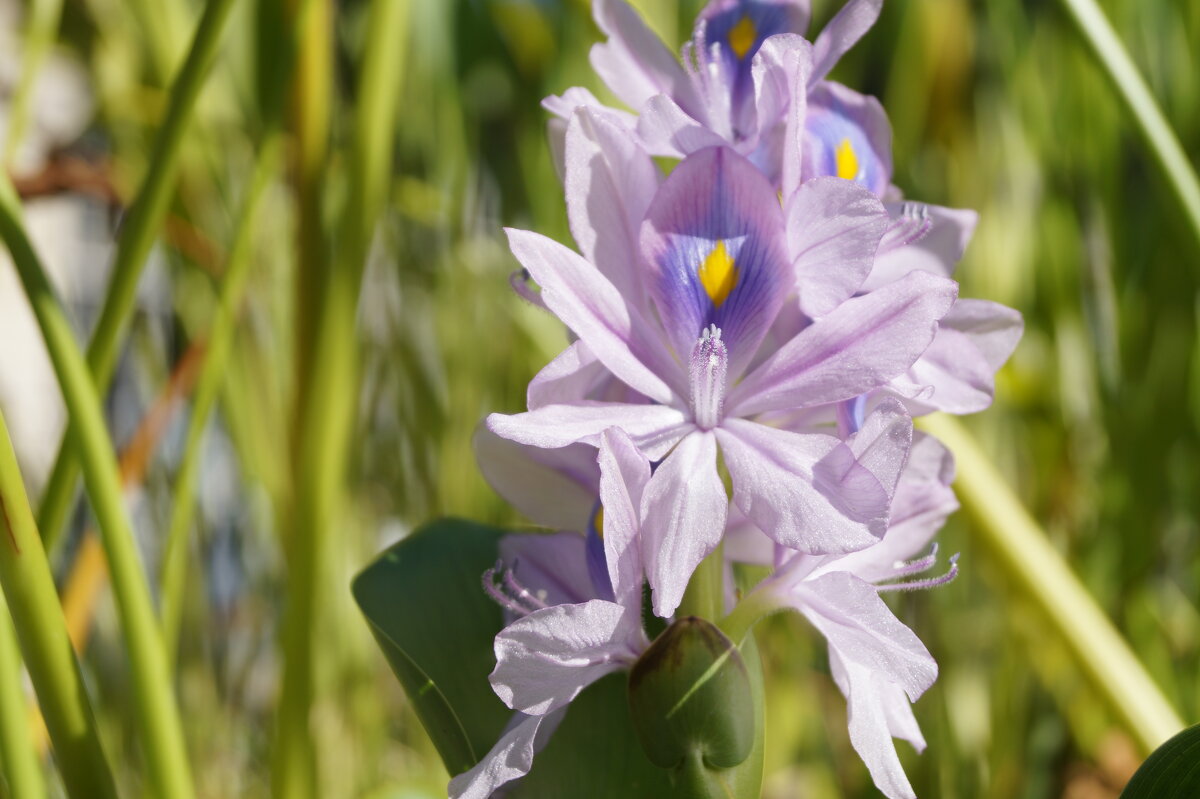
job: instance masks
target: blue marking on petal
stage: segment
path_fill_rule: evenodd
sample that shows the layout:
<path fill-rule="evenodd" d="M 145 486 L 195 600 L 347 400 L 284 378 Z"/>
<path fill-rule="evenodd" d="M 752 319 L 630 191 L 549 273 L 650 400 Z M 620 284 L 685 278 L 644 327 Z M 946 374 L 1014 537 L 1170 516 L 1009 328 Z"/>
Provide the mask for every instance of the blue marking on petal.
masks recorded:
<path fill-rule="evenodd" d="M 667 178 L 651 206 L 643 234 L 643 247 L 654 271 L 650 285 L 661 318 L 680 361 L 688 357 L 703 330 L 713 325 L 720 328 L 730 356 L 729 380 L 734 381 L 760 341 L 794 284 L 783 248 L 783 219 L 775 190 L 751 163 L 727 148 L 711 148 L 689 156 Z"/>
<path fill-rule="evenodd" d="M 850 179 L 862 184 L 877 195 L 882 196 L 890 181 L 890 163 L 886 161 L 887 153 L 881 153 L 881 140 L 890 141 L 890 131 L 876 129 L 886 125 L 886 119 L 873 119 L 873 109 L 863 97 L 861 107 L 854 107 L 832 92 L 819 89 L 810 94 L 805 123 L 806 134 L 804 159 L 805 165 L 804 179 L 829 176 Z"/>
<path fill-rule="evenodd" d="M 698 20 L 704 23 L 698 30 L 695 39 L 695 52 L 702 65 L 714 58 L 713 45 L 716 45 L 716 56 L 724 60 L 725 74 L 733 77 L 728 89 L 731 95 L 731 105 L 736 119 L 740 108 L 753 94 L 752 65 L 754 56 L 766 38 L 779 33 L 803 33 L 807 25 L 807 14 L 794 3 L 762 0 L 729 0 L 710 3 Z"/>

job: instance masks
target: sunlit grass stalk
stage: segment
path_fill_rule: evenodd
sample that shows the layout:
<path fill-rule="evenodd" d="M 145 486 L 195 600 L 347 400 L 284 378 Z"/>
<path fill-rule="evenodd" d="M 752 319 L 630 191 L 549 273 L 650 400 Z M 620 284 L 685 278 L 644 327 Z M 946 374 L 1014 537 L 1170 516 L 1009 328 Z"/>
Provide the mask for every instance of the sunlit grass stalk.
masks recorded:
<path fill-rule="evenodd" d="M 1080 667 L 1126 728 L 1144 754 L 1148 753 L 1184 727 L 1183 722 L 1115 627 L 1074 574 L 968 432 L 956 419 L 941 414 L 922 418 L 921 426 L 948 446 L 957 460 L 957 476 L 954 486 L 965 511 L 969 514 L 978 537 L 1024 595 L 1028 596 L 1045 615 Z"/>
<path fill-rule="evenodd" d="M 311 796 L 316 766 L 308 724 L 313 701 L 314 651 L 312 638 L 327 581 L 321 570 L 344 474 L 348 442 L 358 395 L 356 314 L 368 247 L 391 180 L 391 147 L 405 52 L 408 1 L 375 0 L 370 7 L 350 163 L 348 201 L 340 221 L 337 264 L 301 264 L 298 313 L 308 304 L 316 307 L 314 327 L 296 340 L 299 390 L 294 461 L 296 465 L 294 524 L 289 546 L 289 594 L 285 633 L 286 662 L 283 699 L 280 708 L 274 778 L 275 796 Z M 297 94 L 296 124 L 303 130 L 297 162 L 302 226 L 306 214 L 320 212 L 316 197 L 303 197 L 319 167 L 313 151 L 325 141 L 306 138 L 323 131 L 313 109 L 329 101 L 313 64 L 305 57 L 328 42 L 303 40 L 297 84 L 321 95 Z M 301 248 L 310 247 L 307 257 L 327 253 L 301 236 Z M 319 66 L 328 55 L 323 51 L 311 56 Z M 323 285 L 322 297 L 309 292 Z"/>
<path fill-rule="evenodd" d="M 62 0 L 33 0 L 26 5 L 28 18 L 22 42 L 24 48 L 19 81 L 8 108 L 9 117 L 3 158 L 4 164 L 11 164 L 24 136 L 29 120 L 34 85 L 42 64 L 54 43 L 61 16 Z"/>
<path fill-rule="evenodd" d="M 326 552 L 332 500 L 337 487 L 338 465 L 322 458 L 322 453 L 338 450 L 327 442 L 340 431 L 337 416 L 322 406 L 322 399 L 335 400 L 351 390 L 343 384 L 318 385 L 317 377 L 326 378 L 327 338 L 320 335 L 321 327 L 330 323 L 326 310 L 337 288 L 323 216 L 324 184 L 328 157 L 332 94 L 332 5 L 330 0 L 281 0 L 298 33 L 292 83 L 290 168 L 297 206 L 297 267 L 295 275 L 294 377 L 296 389 L 291 448 L 294 506 L 287 511 L 284 524 L 287 577 L 282 639 L 283 657 L 282 683 L 276 720 L 272 768 L 272 795 L 278 799 L 299 799 L 316 795 L 320 769 L 311 723 L 316 694 L 317 650 L 314 635 L 320 609 L 327 600 Z"/>
<path fill-rule="evenodd" d="M 14 797 L 40 797 L 46 795 L 46 789 L 34 736 L 29 727 L 27 701 L 22 681 L 22 668 L 17 634 L 6 603 L 0 593 L 0 773 L 7 783 L 9 791 Z"/>
<path fill-rule="evenodd" d="M 34 742 L 19 685 L 17 701 L 12 701 L 9 669 L 19 668 L 17 655 L 12 649 L 9 609 L 52 742 L 63 783 L 71 797 L 117 797 L 112 775 L 99 739 L 96 723 L 71 644 L 45 552 L 36 528 L 6 424 L 0 414 L 0 581 L 10 608 L 0 607 L 4 617 L 0 645 L 4 650 L 3 699 L 4 753 L 10 788 L 17 797 L 45 796 L 44 790 L 27 793 L 13 782 L 17 778 L 27 784 L 41 777 L 33 748 Z M 36 777 L 27 773 L 31 767 L 37 771 Z M 13 735 L 20 735 L 23 739 L 11 740 Z"/>
<path fill-rule="evenodd" d="M 235 0 L 210 0 L 197 27 L 192 46 L 171 90 L 168 110 L 156 137 L 147 173 L 119 233 L 110 284 L 87 354 L 87 364 L 98 392 L 103 394 L 109 386 L 117 360 L 121 338 L 134 306 L 137 285 L 151 248 L 163 224 L 175 184 L 183 141 L 199 94 L 219 47 L 221 36 Z M 62 531 L 79 470 L 79 457 L 72 447 L 72 437 L 69 430 L 63 441 L 40 504 L 38 522 L 48 550 L 53 550 Z"/>
<path fill-rule="evenodd" d="M 1096 0 L 1061 0 L 1069 15 L 1114 87 L 1172 190 L 1198 247 L 1200 249 L 1200 180 L 1172 128 L 1159 107 L 1145 81 Z"/>
<path fill-rule="evenodd" d="M 251 265 L 258 213 L 263 195 L 277 169 L 281 151 L 281 142 L 278 134 L 271 134 L 260 149 L 241 209 L 220 290 L 217 306 L 210 325 L 206 355 L 192 400 L 182 460 L 175 478 L 172 494 L 173 508 L 164 552 L 161 579 L 161 615 L 168 660 L 173 663 L 177 647 L 187 567 L 187 536 L 194 514 L 196 481 L 205 429 L 223 380 Z"/>
<path fill-rule="evenodd" d="M 154 795 L 167 799 L 192 796 L 192 785 L 178 708 L 172 689 L 158 622 L 124 502 L 115 453 L 105 425 L 99 397 L 67 319 L 21 224 L 20 201 L 6 173 L 0 176 L 0 236 L 8 248 L 44 338 L 72 424 L 69 431 L 80 454 L 87 491 L 98 522 L 110 568 L 113 589 L 131 669 L 130 688 L 135 700 L 134 718 Z M 31 671 L 40 668 L 30 660 Z"/>

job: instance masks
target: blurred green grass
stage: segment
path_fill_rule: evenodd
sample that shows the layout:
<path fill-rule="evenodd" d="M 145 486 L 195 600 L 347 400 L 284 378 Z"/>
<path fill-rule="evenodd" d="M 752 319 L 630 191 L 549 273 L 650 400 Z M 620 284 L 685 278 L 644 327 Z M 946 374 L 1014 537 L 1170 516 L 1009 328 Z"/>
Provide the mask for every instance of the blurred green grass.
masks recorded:
<path fill-rule="evenodd" d="M 844 60 L 833 77 L 881 98 L 893 122 L 896 181 L 913 199 L 979 210 L 981 223 L 958 273 L 964 295 L 1004 302 L 1026 314 L 1026 338 L 999 377 L 996 405 L 969 424 L 1187 721 L 1200 717 L 1200 346 L 1200 254 L 1120 106 L 1057 4 L 1015 0 L 891 0 L 874 30 Z M 410 56 L 394 144 L 398 170 L 373 251 L 360 311 L 362 375 L 358 425 L 334 569 L 340 586 L 383 545 L 432 515 L 451 514 L 508 524 L 519 521 L 479 478 L 469 443 L 475 425 L 487 412 L 523 408 L 526 381 L 567 341 L 558 323 L 511 295 L 506 278 L 516 265 L 503 244 L 501 225 L 531 228 L 569 242 L 562 198 L 546 144 L 541 97 L 581 84 L 608 98 L 587 66 L 587 50 L 598 37 L 585 0 L 450 0 L 412 3 Z M 939 682 L 915 707 L 930 746 L 922 757 L 901 751 L 919 795 L 954 797 L 1114 797 L 1136 756 L 1066 654 L 975 542 L 965 520 L 954 517 L 940 539 L 947 552 L 962 551 L 962 577 L 939 590 L 898 597 L 897 608 L 942 665 Z M 287 505 L 286 412 L 290 380 L 292 209 L 269 197 L 256 247 L 259 260 L 220 411 L 240 468 L 238 512 L 233 522 L 239 589 L 228 604 L 213 600 L 213 551 L 229 534 L 206 515 L 189 585 L 179 686 L 202 796 L 267 795 L 267 748 L 278 654 L 275 643 L 282 588 L 278 509 Z M 329 764 L 320 796 L 418 797 L 442 795 L 446 776 L 345 592 L 320 629 L 327 700 L 317 709 L 317 736 Z M 799 620 L 779 619 L 765 630 L 763 652 L 771 674 L 767 797 L 877 796 L 845 734 L 844 703 L 828 675 L 823 644 Z M 149 37 L 128 6 L 110 0 L 68 2 L 59 43 L 87 63 L 99 104 L 93 129 L 118 188 L 136 186 L 163 97 L 163 60 L 184 37 Z M 174 215 L 216 245 L 226 242 L 252 156 L 255 6 L 242 5 L 190 141 Z M 1200 159 L 1200 3 L 1115 1 L 1103 4 L 1195 163 Z M 126 786 L 137 785 L 112 610 L 102 606 L 86 666 L 98 690 L 106 739 Z M 203 335 L 212 307 L 211 278 L 193 251 L 167 246 L 179 345 Z M 339 3 L 339 109 L 344 113 L 356 98 L 352 69 L 363 39 L 364 3 Z M 702 2 L 641 1 L 652 23 L 673 48 L 680 44 Z M 196 3 L 173 0 L 162 7 L 182 32 L 196 16 Z M 165 529 L 170 502 L 150 502 L 152 522 Z M 838 5 L 817 0 L 814 33 Z M 151 472 L 150 496 L 170 483 Z M 145 374 L 163 371 L 143 355 Z"/>

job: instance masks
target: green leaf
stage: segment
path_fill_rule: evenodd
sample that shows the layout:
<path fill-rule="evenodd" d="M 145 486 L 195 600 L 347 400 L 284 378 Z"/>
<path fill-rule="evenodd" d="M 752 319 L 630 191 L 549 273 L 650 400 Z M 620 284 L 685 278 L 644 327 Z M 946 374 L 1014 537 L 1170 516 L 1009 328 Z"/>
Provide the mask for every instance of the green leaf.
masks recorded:
<path fill-rule="evenodd" d="M 1121 799 L 1189 799 L 1200 796 L 1200 725 L 1195 725 L 1177 734 L 1153 752 L 1135 773 L 1121 795 Z"/>
<path fill-rule="evenodd" d="M 511 713 L 495 695 L 486 677 L 494 667 L 493 638 L 503 625 L 501 610 L 481 589 L 482 573 L 497 562 L 497 542 L 506 531 L 461 520 L 447 519 L 430 523 L 384 552 L 354 580 L 352 591 L 375 636 L 450 774 L 458 774 L 471 768 L 494 744 Z"/>

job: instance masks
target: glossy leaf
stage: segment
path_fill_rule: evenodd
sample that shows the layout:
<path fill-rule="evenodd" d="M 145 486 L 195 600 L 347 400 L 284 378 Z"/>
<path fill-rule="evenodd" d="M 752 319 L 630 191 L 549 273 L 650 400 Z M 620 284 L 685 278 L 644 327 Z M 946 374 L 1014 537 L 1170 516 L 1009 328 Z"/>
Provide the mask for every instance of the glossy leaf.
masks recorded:
<path fill-rule="evenodd" d="M 1200 795 L 1200 725 L 1195 725 L 1177 734 L 1153 752 L 1135 773 L 1121 795 L 1121 799 L 1189 799 Z"/>
<path fill-rule="evenodd" d="M 471 768 L 494 744 L 511 713 L 494 694 L 486 677 L 494 667 L 493 638 L 503 625 L 501 610 L 482 592 L 480 575 L 497 561 L 497 544 L 504 530 L 455 519 L 433 521 L 386 551 L 354 580 L 353 593 L 377 640 L 450 774 L 456 774 Z"/>

